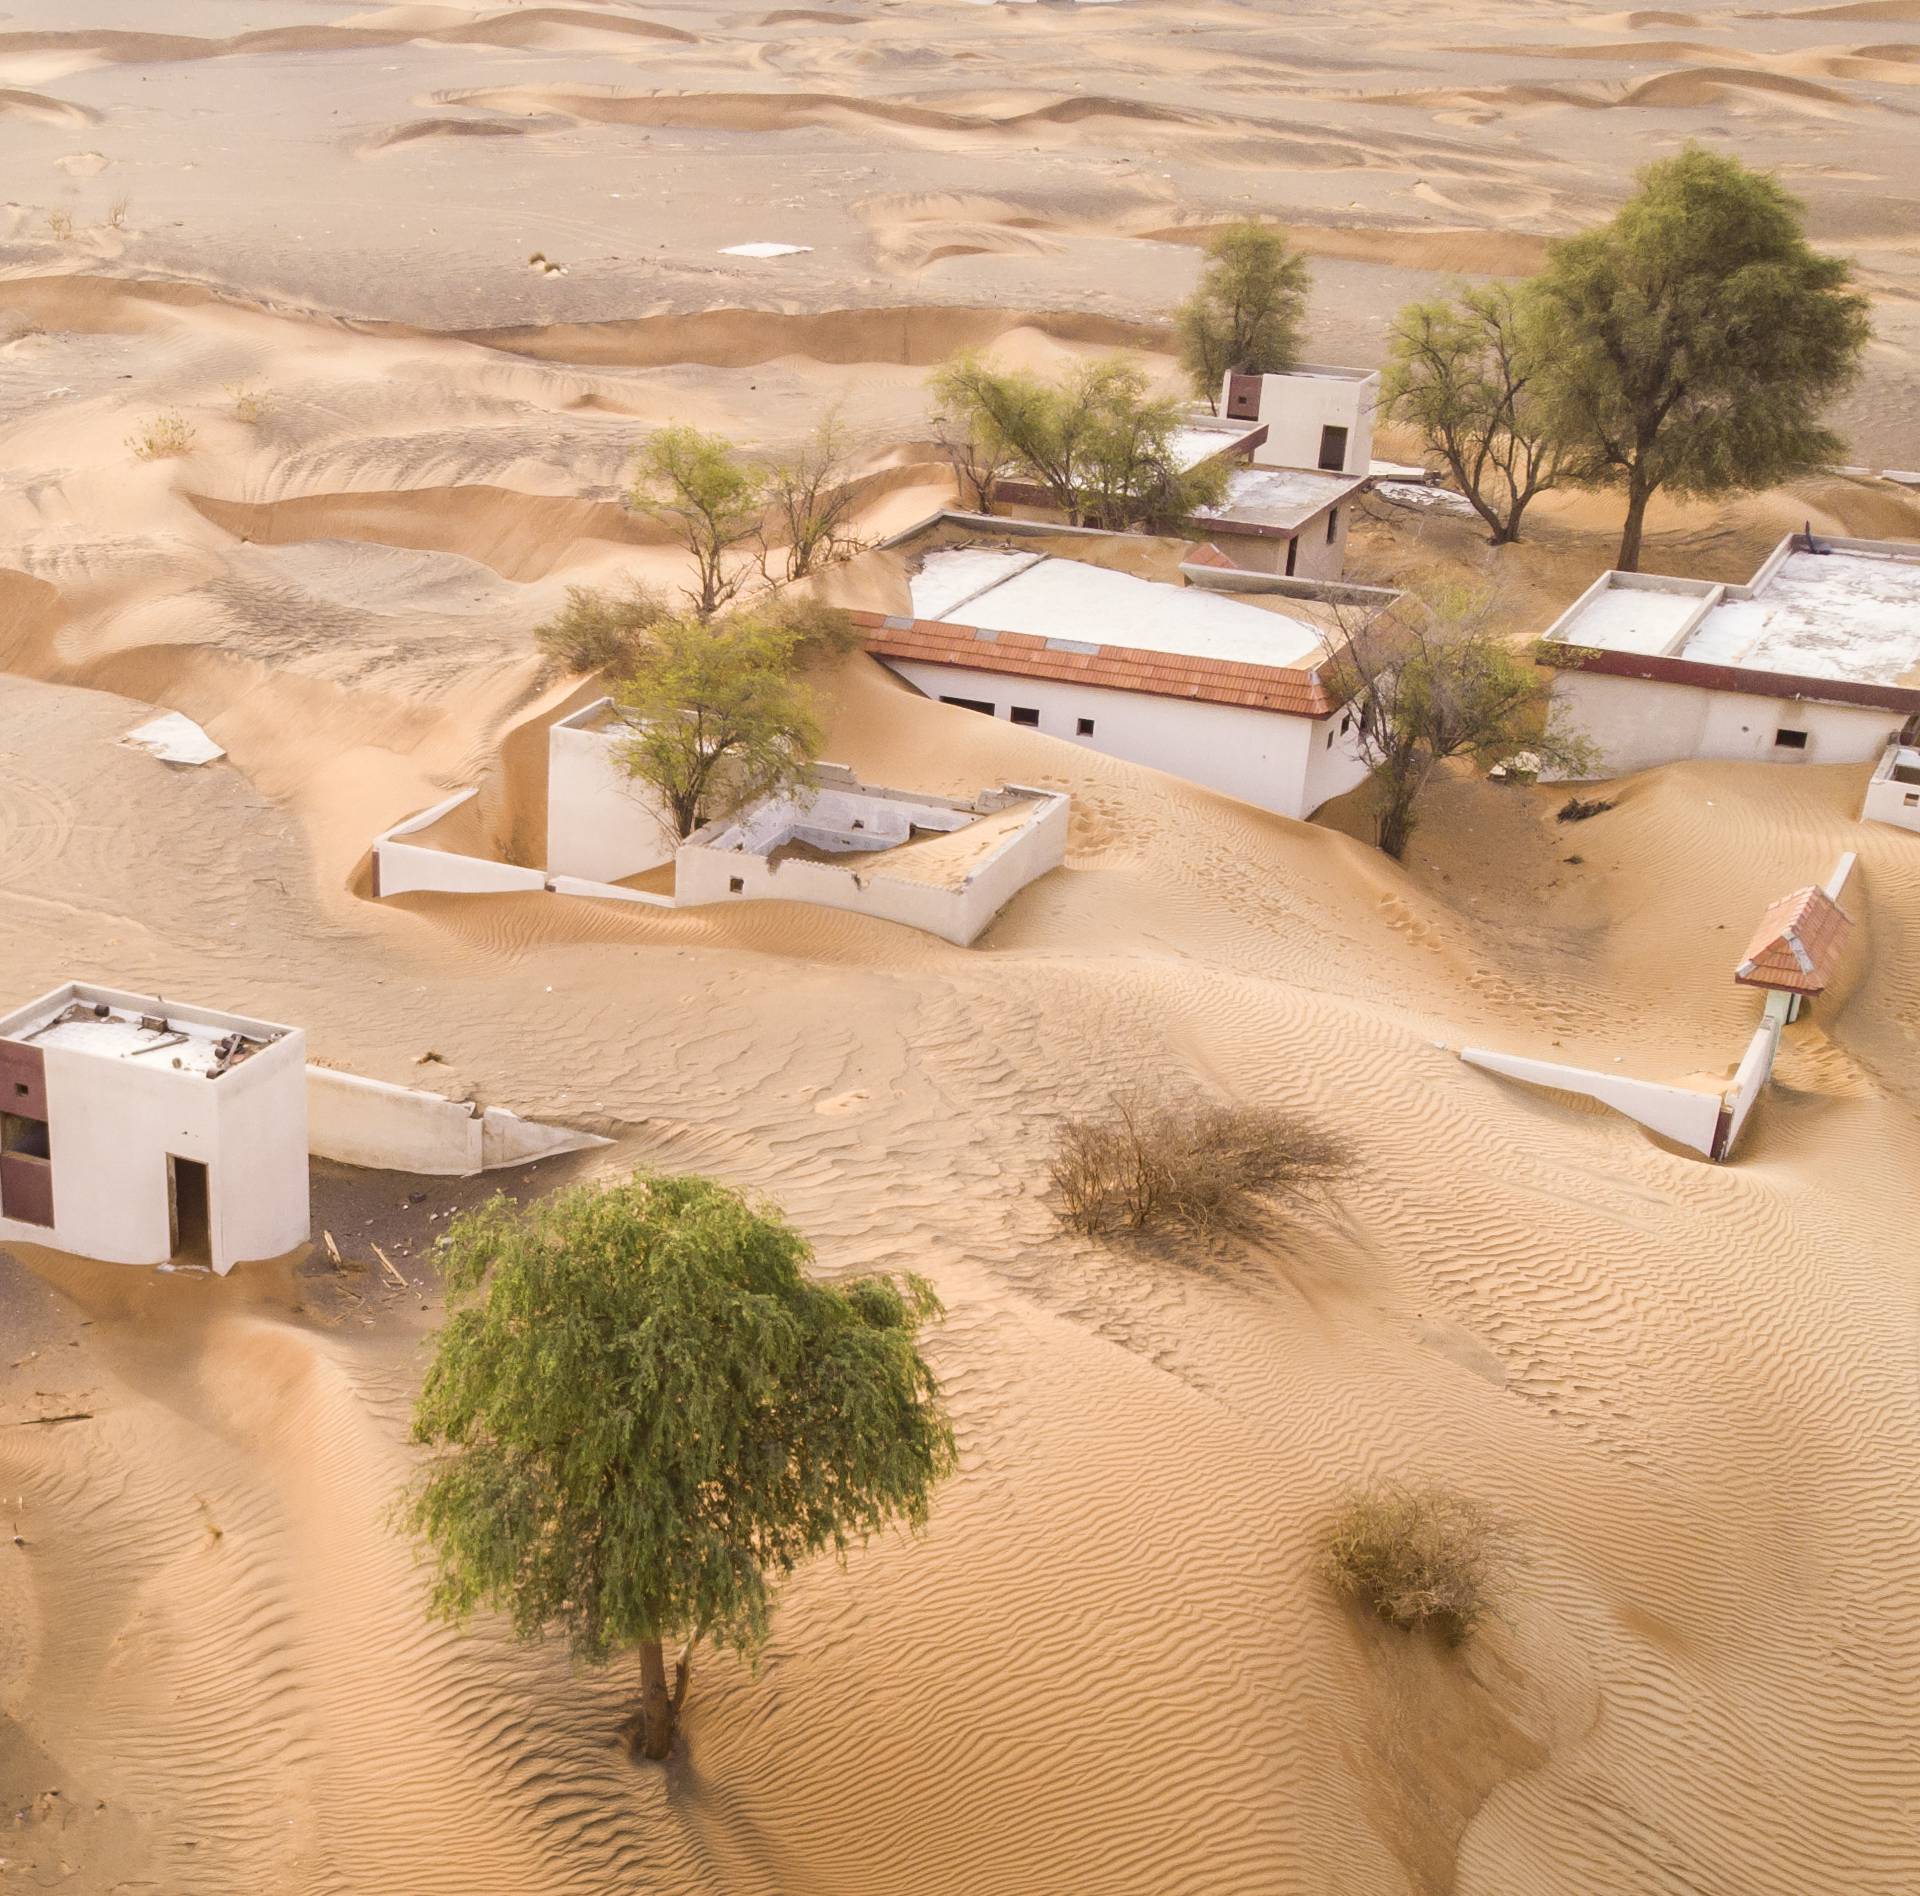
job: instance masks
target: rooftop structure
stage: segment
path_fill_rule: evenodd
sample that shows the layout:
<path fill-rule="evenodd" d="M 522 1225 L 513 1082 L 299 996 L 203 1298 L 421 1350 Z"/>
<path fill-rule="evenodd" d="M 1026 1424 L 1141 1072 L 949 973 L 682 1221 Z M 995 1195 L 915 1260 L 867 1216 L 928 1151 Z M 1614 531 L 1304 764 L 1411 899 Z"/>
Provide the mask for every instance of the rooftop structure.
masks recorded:
<path fill-rule="evenodd" d="M 1375 411 L 1379 403 L 1380 380 L 1378 372 L 1305 363 L 1285 374 L 1264 375 L 1230 372 L 1223 380 L 1221 412 L 1232 422 L 1259 424 L 1263 435 L 1251 451 L 1258 466 L 1320 469 L 1365 477 L 1370 470 Z"/>
<path fill-rule="evenodd" d="M 1824 991 L 1835 975 L 1852 926 L 1851 919 L 1822 887 L 1808 886 L 1771 904 L 1735 970 L 1736 982 L 1797 995 L 1815 995 Z"/>
<path fill-rule="evenodd" d="M 0 1232 L 106 1261 L 148 1265 L 188 1257 L 223 1273 L 235 1262 L 280 1255 L 306 1240 L 309 1228 L 304 1037 L 297 1029 L 119 991 L 70 982 L 0 1020 Z"/>
<path fill-rule="evenodd" d="M 1920 544 L 1793 537 L 1784 539 L 1750 582 L 1742 586 L 1619 572 L 1603 574 L 1543 636 L 1540 655 L 1559 670 L 1554 692 L 1618 772 L 1691 756 L 1835 762 L 1865 760 L 1885 748 L 1891 726 L 1920 712 Z"/>
<path fill-rule="evenodd" d="M 1173 585 L 1010 546 L 938 548 L 925 556 L 911 583 L 912 616 L 854 615 L 868 629 L 870 652 L 927 695 L 1183 775 L 1287 815 L 1302 816 L 1364 777 L 1355 715 L 1338 700 L 1323 672 L 1334 622 L 1309 601 L 1290 599 L 1282 612 L 1201 588 Z"/>
<path fill-rule="evenodd" d="M 1896 740 L 1889 743 L 1867 785 L 1860 814 L 1861 821 L 1875 821 L 1920 832 L 1920 749 Z"/>

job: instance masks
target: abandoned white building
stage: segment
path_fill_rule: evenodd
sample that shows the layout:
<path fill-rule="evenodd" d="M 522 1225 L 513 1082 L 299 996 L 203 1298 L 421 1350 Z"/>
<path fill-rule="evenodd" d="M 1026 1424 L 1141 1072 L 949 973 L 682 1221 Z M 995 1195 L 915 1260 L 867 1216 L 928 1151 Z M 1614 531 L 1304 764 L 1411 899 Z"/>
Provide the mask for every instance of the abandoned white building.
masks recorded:
<path fill-rule="evenodd" d="M 1365 474 L 1326 473 L 1311 468 L 1256 468 L 1235 469 L 1222 503 L 1195 513 L 1189 524 L 1241 569 L 1318 581 L 1341 579 L 1353 501 L 1370 484 Z"/>
<path fill-rule="evenodd" d="M 0 1020 L 0 1238 L 37 1242 L 101 1261 L 151 1266 L 179 1256 L 227 1273 L 235 1263 L 283 1255 L 306 1241 L 310 1233 L 305 1038 L 297 1029 L 89 985 L 70 982 Z"/>
<path fill-rule="evenodd" d="M 1362 478 L 1369 473 L 1380 386 L 1379 372 L 1304 364 L 1284 374 L 1229 373 L 1224 380 L 1220 409 L 1229 423 L 1258 428 L 1249 454 L 1255 467 L 1323 470 Z"/>
<path fill-rule="evenodd" d="M 873 655 L 929 698 L 1021 724 L 1189 779 L 1297 819 L 1365 779 L 1356 708 L 1341 703 L 1326 678 L 1338 639 L 1311 615 L 1324 610 L 1300 599 L 1281 612 L 1199 589 L 1146 580 L 1097 566 L 1010 547 L 947 547 L 928 552 L 912 580 L 912 617 L 859 614 Z"/>
<path fill-rule="evenodd" d="M 747 900 L 786 901 L 867 914 L 969 946 L 1018 892 L 1064 860 L 1070 801 L 1064 794 L 1008 784 L 968 800 L 862 784 L 845 765 L 815 764 L 806 784 L 678 839 L 659 805 L 622 765 L 619 751 L 634 735 L 607 697 L 555 722 L 549 733 L 547 866 L 527 867 L 472 854 L 457 841 L 459 815 L 476 793 L 469 790 L 385 832 L 374 844 L 374 893 L 382 898 L 425 889 L 467 894 L 538 890 L 670 909 Z"/>
<path fill-rule="evenodd" d="M 1594 743 L 1606 774 L 1620 774 L 1692 757 L 1819 763 L 1861 762 L 1878 756 L 1920 710 L 1920 544 L 1793 535 L 1784 539 L 1746 586 L 1611 571 L 1601 576 L 1544 634 L 1539 655 L 1557 670 L 1552 695 L 1571 725 Z"/>
<path fill-rule="evenodd" d="M 1875 821 L 1920 832 L 1920 749 L 1897 741 L 1890 742 L 1867 786 L 1860 815 L 1862 821 Z"/>

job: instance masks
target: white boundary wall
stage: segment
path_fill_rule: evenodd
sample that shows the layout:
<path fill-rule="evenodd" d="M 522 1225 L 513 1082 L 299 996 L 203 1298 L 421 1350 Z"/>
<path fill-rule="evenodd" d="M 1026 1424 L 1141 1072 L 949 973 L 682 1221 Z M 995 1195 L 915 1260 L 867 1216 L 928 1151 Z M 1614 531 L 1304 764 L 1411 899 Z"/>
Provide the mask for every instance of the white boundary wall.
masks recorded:
<path fill-rule="evenodd" d="M 750 849 L 718 847 L 719 838 L 737 832 L 737 826 L 713 826 L 688 839 L 676 854 L 675 897 L 682 904 L 755 900 L 788 900 L 868 915 L 926 931 L 961 946 L 970 945 L 1018 890 L 1064 861 L 1070 800 L 1063 794 L 1010 785 L 970 806 L 974 812 L 1000 798 L 1000 808 L 1024 798 L 1033 799 L 1033 814 L 954 885 L 911 880 L 857 867 L 861 856 L 850 853 L 846 866 L 795 860 L 777 864 Z M 935 809 L 968 810 L 943 799 L 876 790 L 870 795 L 890 817 L 885 798 Z M 839 805 L 868 800 L 845 794 L 823 816 L 840 816 Z M 835 797 L 830 785 L 821 800 Z"/>
<path fill-rule="evenodd" d="M 477 788 L 469 788 L 396 825 L 374 840 L 375 892 L 380 899 L 421 890 L 454 893 L 495 893 L 546 888 L 546 872 L 410 843 L 400 839 L 425 830 L 479 794 Z"/>
<path fill-rule="evenodd" d="M 1469 1065 L 1524 1082 L 1590 1098 L 1608 1106 L 1659 1135 L 1709 1157 L 1713 1156 L 1722 1108 L 1722 1095 L 1475 1048 L 1462 1048 L 1459 1057 Z"/>
<path fill-rule="evenodd" d="M 313 1155 L 366 1168 L 443 1176 L 473 1176 L 485 1170 L 517 1165 L 547 1155 L 590 1149 L 610 1142 L 596 1135 L 524 1120 L 511 1113 L 310 1064 L 305 1072 L 309 1146 Z"/>
<path fill-rule="evenodd" d="M 607 886 L 673 861 L 677 839 L 656 798 L 641 789 L 619 763 L 619 748 L 631 733 L 597 726 L 613 701 L 604 696 L 550 727 L 548 768 L 547 871 L 552 876 Z"/>

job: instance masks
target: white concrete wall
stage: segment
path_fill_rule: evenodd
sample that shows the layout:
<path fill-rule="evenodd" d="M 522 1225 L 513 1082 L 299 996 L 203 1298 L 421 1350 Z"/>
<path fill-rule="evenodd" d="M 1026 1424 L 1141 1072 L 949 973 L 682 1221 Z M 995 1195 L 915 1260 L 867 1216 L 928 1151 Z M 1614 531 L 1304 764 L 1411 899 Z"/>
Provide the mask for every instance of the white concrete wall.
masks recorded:
<path fill-rule="evenodd" d="M 1320 721 L 1232 706 L 1179 701 L 1147 694 L 1009 676 L 911 660 L 884 659 L 883 663 L 929 697 L 959 697 L 994 704 L 996 717 L 1007 718 L 1012 706 L 1037 709 L 1042 732 L 1197 782 L 1279 814 L 1304 819 L 1324 800 L 1364 780 L 1366 769 L 1353 745 L 1353 733 L 1338 735 L 1339 715 Z M 1085 716 L 1095 723 L 1091 736 L 1078 736 L 1077 722 Z M 1329 727 L 1336 733 L 1330 753 L 1326 744 Z"/>
<path fill-rule="evenodd" d="M 314 1155 L 358 1166 L 445 1176 L 470 1176 L 483 1170 L 483 1122 L 472 1106 L 429 1093 L 311 1065 L 306 1071 L 309 1148 Z"/>
<path fill-rule="evenodd" d="M 1315 514 L 1290 538 L 1296 549 L 1292 578 L 1338 581 L 1343 575 L 1349 520 L 1353 503 L 1351 499 Z M 1231 559 L 1247 570 L 1285 576 L 1289 538 L 1235 533 L 1216 523 L 1207 523 L 1207 536 Z M 1328 511 L 1335 512 L 1333 540 L 1328 542 Z"/>
<path fill-rule="evenodd" d="M 603 699 L 551 727 L 549 738 L 547 873 L 612 884 L 673 860 L 677 838 L 658 801 L 618 765 L 618 750 L 629 734 L 586 727 L 609 703 Z"/>
<path fill-rule="evenodd" d="M 1708 1156 L 1712 1155 L 1721 1109 L 1721 1095 L 1480 1049 L 1463 1048 L 1459 1054 L 1464 1063 L 1513 1079 L 1594 1099 L 1666 1138 Z"/>
<path fill-rule="evenodd" d="M 1019 890 L 1063 861 L 1068 825 L 1069 799 L 1057 795 L 1035 806 L 1035 816 L 974 867 L 963 883 L 950 887 L 889 876 L 879 867 L 863 868 L 858 854 L 850 854 L 843 865 L 792 860 L 776 865 L 755 853 L 688 842 L 676 853 L 676 898 L 680 905 L 781 899 L 868 915 L 931 933 L 963 947 L 971 943 Z"/>
<path fill-rule="evenodd" d="M 171 1156 L 207 1165 L 209 1235 L 212 1266 L 223 1274 L 238 1262 L 280 1255 L 305 1240 L 310 1224 L 301 1075 L 305 1036 L 293 1031 L 218 1078 L 174 1070 L 163 1062 L 107 1058 L 69 1047 L 43 1047 L 54 1222 L 49 1228 L 0 1218 L 0 1239 L 41 1244 L 105 1262 L 145 1265 L 164 1263 L 173 1255 L 167 1160 Z"/>
<path fill-rule="evenodd" d="M 1370 465 L 1379 383 L 1377 374 L 1355 379 L 1298 372 L 1286 376 L 1263 376 L 1258 420 L 1268 429 L 1266 441 L 1253 451 L 1255 465 L 1312 468 L 1318 467 L 1322 428 L 1330 424 L 1348 429 L 1344 472 L 1364 475 Z"/>
<path fill-rule="evenodd" d="M 1727 1120 L 1715 1156 L 1722 1159 L 1731 1157 L 1748 1116 L 1770 1076 L 1779 1041 L 1782 1021 L 1770 1010 L 1756 1029 L 1725 1098 Z"/>
<path fill-rule="evenodd" d="M 1900 715 L 1882 708 L 1771 698 L 1653 680 L 1566 669 L 1556 671 L 1551 694 L 1571 727 L 1587 735 L 1601 753 L 1594 776 L 1617 776 L 1686 758 L 1826 764 L 1863 761 L 1880 755 Z M 1781 728 L 1807 731 L 1809 740 L 1804 750 L 1777 746 L 1774 733 Z"/>
<path fill-rule="evenodd" d="M 1897 781 L 1891 774 L 1896 764 L 1920 769 L 1920 752 L 1891 745 L 1867 787 L 1860 815 L 1861 821 L 1875 821 L 1920 832 L 1920 784 Z"/>
<path fill-rule="evenodd" d="M 219 1156 L 209 1172 L 214 1268 L 223 1274 L 236 1263 L 280 1256 L 307 1242 L 311 1234 L 308 1146 L 305 1033 L 294 1030 L 209 1084 L 216 1097 Z"/>
<path fill-rule="evenodd" d="M 404 840 L 425 830 L 479 794 L 477 788 L 467 788 L 395 826 L 374 840 L 375 888 L 380 899 L 421 890 L 457 893 L 494 893 L 545 887 L 545 872 L 442 850 Z"/>

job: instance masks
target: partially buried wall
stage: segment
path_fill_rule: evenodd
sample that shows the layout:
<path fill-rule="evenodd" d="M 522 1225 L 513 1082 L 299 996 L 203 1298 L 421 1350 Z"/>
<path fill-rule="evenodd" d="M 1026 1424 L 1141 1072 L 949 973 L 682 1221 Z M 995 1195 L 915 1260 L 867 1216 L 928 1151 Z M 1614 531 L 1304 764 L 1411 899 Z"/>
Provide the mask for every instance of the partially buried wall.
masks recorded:
<path fill-rule="evenodd" d="M 437 1176 L 472 1176 L 484 1170 L 521 1164 L 544 1156 L 587 1149 L 610 1143 L 596 1135 L 522 1119 L 515 1114 L 310 1064 L 307 1070 L 308 1145 L 312 1155 L 362 1167 Z"/>

